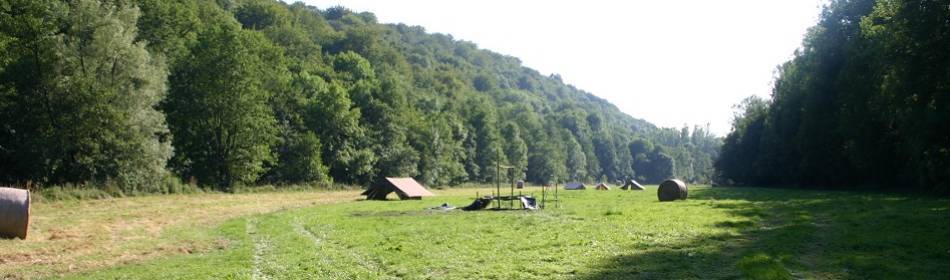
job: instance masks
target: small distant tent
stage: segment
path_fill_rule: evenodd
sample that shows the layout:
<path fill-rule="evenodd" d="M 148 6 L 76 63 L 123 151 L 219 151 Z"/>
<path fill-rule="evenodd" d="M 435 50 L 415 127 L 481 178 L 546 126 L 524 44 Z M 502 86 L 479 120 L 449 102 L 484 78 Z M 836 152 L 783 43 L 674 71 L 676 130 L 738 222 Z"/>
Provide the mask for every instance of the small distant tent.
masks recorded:
<path fill-rule="evenodd" d="M 378 181 L 372 185 L 365 191 L 361 195 L 365 195 L 367 200 L 386 200 L 386 196 L 390 193 L 395 192 L 401 200 L 411 199 L 420 199 L 425 196 L 434 196 L 432 193 L 412 178 L 391 178 L 387 177 Z"/>
<path fill-rule="evenodd" d="M 587 188 L 586 187 L 583 183 L 577 182 L 570 182 L 572 183 L 567 183 L 564 188 L 566 190 L 584 190 Z"/>
<path fill-rule="evenodd" d="M 597 185 L 595 189 L 598 190 L 610 190 L 610 188 L 607 184 L 603 183 L 601 183 Z"/>
<path fill-rule="evenodd" d="M 624 190 L 645 190 L 645 187 L 644 187 L 633 179 L 631 179 L 626 182 L 622 188 Z"/>

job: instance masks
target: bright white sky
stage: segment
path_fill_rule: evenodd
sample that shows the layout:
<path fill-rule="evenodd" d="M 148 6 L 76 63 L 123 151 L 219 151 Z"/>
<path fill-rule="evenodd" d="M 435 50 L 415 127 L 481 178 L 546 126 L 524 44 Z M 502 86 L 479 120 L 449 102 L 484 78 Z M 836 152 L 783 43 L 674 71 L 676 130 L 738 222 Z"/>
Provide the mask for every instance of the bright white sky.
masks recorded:
<path fill-rule="evenodd" d="M 709 124 L 713 133 L 723 137 L 730 129 L 733 105 L 750 95 L 769 97 L 776 67 L 789 59 L 799 46 L 806 30 L 817 22 L 823 0 L 737 0 L 561 1 L 482 0 L 474 1 L 415 0 L 306 0 L 305 3 L 324 9 L 338 5 L 360 12 L 373 12 L 381 23 L 400 23 L 423 26 L 429 33 L 447 33 L 458 39 L 474 42 L 481 48 L 520 58 L 524 65 L 546 74 L 557 73 L 566 82 L 610 101 L 626 113 L 664 127 L 677 127 Z"/>

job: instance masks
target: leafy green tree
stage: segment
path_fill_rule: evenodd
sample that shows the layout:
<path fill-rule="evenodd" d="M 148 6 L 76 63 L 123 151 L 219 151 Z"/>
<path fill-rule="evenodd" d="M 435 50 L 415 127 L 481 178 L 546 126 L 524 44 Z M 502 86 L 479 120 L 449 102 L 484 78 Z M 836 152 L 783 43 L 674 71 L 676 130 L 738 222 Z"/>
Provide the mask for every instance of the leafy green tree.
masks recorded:
<path fill-rule="evenodd" d="M 483 170 L 476 160 L 476 156 L 478 153 L 478 146 L 476 140 L 476 135 L 469 129 L 465 129 L 466 133 L 464 133 L 463 146 L 465 153 L 465 157 L 464 165 L 469 181 L 478 181 L 481 176 L 482 172 L 489 172 L 489 170 Z"/>
<path fill-rule="evenodd" d="M 171 155 L 170 138 L 163 115 L 153 108 L 164 96 L 166 71 L 161 59 L 155 59 L 146 51 L 144 43 L 135 41 L 139 9 L 89 0 L 66 3 L 55 1 L 11 1 L 0 5 L 6 12 L 0 12 L 0 38 L 6 38 L 0 73 L 0 117 L 4 120 L 0 132 L 0 165 L 6 180 L 31 180 L 42 184 L 81 183 L 92 181 L 115 183 L 125 191 L 154 191 L 165 174 L 164 164 Z"/>
<path fill-rule="evenodd" d="M 388 73 L 381 77 L 377 77 L 376 73 L 370 63 L 358 53 L 347 51 L 334 56 L 332 62 L 336 75 L 336 79 L 341 81 L 347 88 L 355 105 L 361 109 L 360 120 L 367 127 L 366 138 L 359 146 L 371 150 L 375 156 L 372 165 L 373 172 L 356 178 L 356 182 L 367 183 L 379 177 L 386 176 L 415 176 L 417 171 L 418 153 L 408 145 L 406 133 L 408 129 L 406 125 L 407 103 L 405 85 Z"/>
<path fill-rule="evenodd" d="M 596 153 L 593 138 L 594 133 L 590 127 L 590 122 L 587 121 L 587 114 L 581 110 L 577 109 L 571 109 L 560 115 L 560 125 L 568 130 L 573 134 L 575 139 L 580 143 L 586 158 L 587 174 L 590 178 L 600 177 L 603 171 L 600 165 L 600 161 Z"/>
<path fill-rule="evenodd" d="M 354 106 L 349 98 L 344 86 L 337 82 L 328 84 L 318 77 L 307 76 L 295 80 L 304 91 L 302 94 L 307 98 L 305 109 L 306 128 L 316 132 L 323 141 L 323 162 L 328 163 L 332 175 L 334 179 L 345 182 L 352 182 L 358 178 L 370 176 L 372 167 L 375 157 L 359 151 L 358 140 L 364 137 L 366 131 L 359 125 L 360 110 Z"/>
<path fill-rule="evenodd" d="M 199 8 L 197 1 L 191 0 L 133 0 L 134 4 L 141 10 L 141 16 L 137 22 L 138 30 L 138 40 L 148 44 L 148 48 L 152 55 L 161 55 L 165 57 L 170 67 L 177 64 L 178 60 L 187 56 L 188 46 L 197 40 L 197 33 L 205 28 L 199 10 L 207 8 Z"/>
<path fill-rule="evenodd" d="M 503 151 L 500 139 L 497 116 L 495 110 L 487 103 L 482 99 L 474 100 L 473 99 L 469 114 L 469 119 L 473 134 L 472 136 L 475 141 L 476 149 L 474 154 L 469 154 L 482 172 L 476 176 L 476 180 L 483 182 L 494 182 L 496 178 L 495 176 L 498 171 L 496 165 L 507 165 L 507 158 L 503 156 Z"/>
<path fill-rule="evenodd" d="M 473 80 L 473 85 L 475 89 L 482 92 L 486 92 L 495 89 L 495 83 L 491 77 L 486 75 L 477 75 Z"/>
<path fill-rule="evenodd" d="M 182 176 L 197 178 L 200 183 L 213 185 L 229 191 L 236 183 L 253 184 L 265 170 L 265 163 L 272 162 L 274 157 L 271 147 L 277 139 L 274 115 L 267 102 L 273 94 L 266 89 L 266 79 L 274 74 L 267 72 L 265 57 L 274 56 L 265 52 L 276 52 L 261 35 L 242 31 L 234 24 L 224 24 L 200 35 L 197 43 L 191 47 L 192 58 L 182 62 L 174 69 L 170 79 L 171 89 L 164 106 L 172 132 L 175 136 L 174 145 L 177 152 L 173 166 Z"/>
<path fill-rule="evenodd" d="M 636 180 L 644 182 L 648 182 L 648 176 L 652 178 L 652 174 L 647 175 L 653 164 L 650 160 L 650 154 L 654 149 L 654 145 L 646 139 L 637 138 L 628 145 L 630 153 L 633 158 L 632 163 L 633 175 Z"/>
<path fill-rule="evenodd" d="M 874 174 L 894 174 L 893 185 L 904 185 L 896 182 L 916 182 L 917 188 L 950 194 L 950 145 L 946 131 L 950 131 L 950 102 L 946 96 L 950 88 L 950 55 L 945 51 L 950 42 L 950 36 L 947 32 L 947 20 L 950 16 L 950 6 L 944 1 L 908 1 L 888 0 L 883 1 L 867 1 L 875 4 L 870 14 L 862 18 L 861 28 L 876 56 L 874 60 L 855 57 L 860 62 L 874 61 L 870 66 L 877 71 L 875 77 L 881 77 L 881 81 L 874 84 L 880 92 L 867 99 L 868 116 L 861 120 L 873 120 L 865 124 L 878 123 L 871 128 L 874 137 L 863 143 L 870 153 L 884 157 L 859 160 L 859 167 Z M 895 175 L 893 166 L 895 162 L 904 163 Z M 856 71 L 855 76 L 867 73 Z M 894 152 L 886 150 L 890 147 Z"/>
<path fill-rule="evenodd" d="M 832 1 L 824 10 L 818 23 L 805 37 L 802 48 L 793 59 L 780 67 L 770 103 L 746 107 L 743 116 L 734 121 L 734 129 L 726 138 L 716 168 L 721 176 L 741 184 L 813 187 L 922 189 L 948 193 L 949 167 L 946 132 L 950 107 L 941 93 L 947 91 L 948 55 L 944 50 L 950 40 L 946 33 L 946 20 L 950 14 L 946 4 L 939 1 L 862 0 L 858 1 Z"/>
<path fill-rule="evenodd" d="M 373 91 L 373 95 L 368 102 L 362 104 L 365 111 L 372 111 L 377 114 L 363 114 L 367 117 L 378 116 L 374 119 L 367 119 L 367 122 L 374 124 L 370 134 L 373 149 L 380 158 L 374 169 L 378 171 L 380 176 L 414 176 L 418 174 L 419 153 L 408 144 L 408 131 L 409 115 L 412 110 L 406 98 L 407 89 L 404 84 L 394 77 L 390 76 L 383 76 L 379 89 Z"/>
<path fill-rule="evenodd" d="M 516 124 L 512 122 L 507 122 L 501 130 L 502 141 L 506 144 L 504 148 L 508 164 L 512 167 L 509 171 L 509 180 L 520 180 L 525 178 L 525 172 L 527 168 L 527 146 L 521 135 L 520 127 Z"/>
<path fill-rule="evenodd" d="M 600 165 L 602 168 L 602 172 L 599 177 L 603 177 L 609 180 L 619 178 L 621 175 L 619 171 L 615 147 L 608 134 L 600 131 L 593 140 L 593 144 L 595 155 L 599 160 Z"/>
<path fill-rule="evenodd" d="M 464 133 L 461 129 L 462 125 L 450 115 L 436 114 L 424 121 L 415 122 L 409 135 L 414 149 L 420 152 L 419 171 L 423 183 L 433 186 L 452 185 L 468 181 L 468 175 L 465 171 L 463 162 L 466 155 L 461 140 Z"/>
<path fill-rule="evenodd" d="M 286 142 L 281 145 L 277 152 L 278 158 L 278 163 L 273 169 L 269 170 L 268 176 L 273 181 L 281 183 L 301 183 L 324 182 L 330 181 L 328 174 L 328 169 L 322 162 L 322 146 L 316 134 L 310 132 L 300 135 L 293 134 L 284 136 L 281 139 Z"/>
<path fill-rule="evenodd" d="M 768 104 L 766 100 L 756 96 L 751 96 L 735 107 L 737 111 L 733 119 L 732 131 L 726 138 L 722 147 L 722 153 L 715 164 L 721 178 L 728 180 L 732 180 L 734 184 L 747 184 L 759 181 L 756 166 L 748 167 L 759 160 L 760 152 L 759 147 L 763 140 L 762 136 L 765 128 L 765 118 L 768 112 Z"/>
<path fill-rule="evenodd" d="M 657 183 L 661 181 L 666 179 L 673 178 L 676 172 L 676 167 L 675 162 L 673 158 L 662 151 L 657 149 L 652 155 L 650 160 L 653 164 L 652 173 L 650 177 L 648 177 L 647 182 Z"/>
<path fill-rule="evenodd" d="M 284 24 L 290 17 L 286 8 L 280 6 L 280 4 L 272 1 L 260 0 L 244 1 L 234 14 L 235 18 L 241 23 L 244 28 L 251 29 L 263 29 L 274 26 Z"/>
<path fill-rule="evenodd" d="M 529 181 L 539 184 L 550 184 L 568 181 L 567 176 L 568 172 L 565 168 L 564 163 L 566 159 L 563 151 L 557 141 L 545 141 L 537 144 L 533 150 L 529 153 L 527 177 Z"/>
<path fill-rule="evenodd" d="M 566 163 L 567 178 L 564 179 L 579 181 L 588 179 L 586 166 L 587 162 L 586 157 L 580 145 L 572 135 L 567 132 L 564 136 L 566 140 Z"/>

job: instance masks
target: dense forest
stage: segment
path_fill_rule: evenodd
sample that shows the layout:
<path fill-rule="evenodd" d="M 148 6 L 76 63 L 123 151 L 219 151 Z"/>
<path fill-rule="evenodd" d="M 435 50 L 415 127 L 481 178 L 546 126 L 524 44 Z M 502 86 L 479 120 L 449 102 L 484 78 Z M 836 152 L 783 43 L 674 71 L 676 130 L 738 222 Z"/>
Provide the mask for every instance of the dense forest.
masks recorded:
<path fill-rule="evenodd" d="M 741 103 L 730 134 L 725 138 L 720 158 L 716 163 L 718 175 L 741 185 L 758 185 L 836 188 L 883 188 L 950 193 L 950 2 L 918 0 L 838 0 L 830 3 L 825 9 L 817 25 L 810 29 L 801 48 L 792 60 L 780 66 L 770 101 L 752 97 Z"/>
<path fill-rule="evenodd" d="M 722 141 L 703 127 L 661 128 L 625 114 L 606 101 L 563 82 L 558 75 L 546 76 L 523 66 L 517 58 L 494 53 L 448 35 L 426 33 L 423 27 L 378 23 L 374 14 L 333 7 L 322 10 L 312 6 L 265 0 L 0 0 L 0 184 L 107 186 L 125 192 L 167 192 L 175 182 L 186 182 L 223 191 L 239 186 L 327 183 L 365 184 L 383 176 L 412 176 L 432 186 L 524 178 L 535 183 L 572 180 L 611 181 L 632 177 L 652 183 L 674 176 L 694 182 L 709 182 Z M 496 164 L 512 167 L 496 175 Z"/>

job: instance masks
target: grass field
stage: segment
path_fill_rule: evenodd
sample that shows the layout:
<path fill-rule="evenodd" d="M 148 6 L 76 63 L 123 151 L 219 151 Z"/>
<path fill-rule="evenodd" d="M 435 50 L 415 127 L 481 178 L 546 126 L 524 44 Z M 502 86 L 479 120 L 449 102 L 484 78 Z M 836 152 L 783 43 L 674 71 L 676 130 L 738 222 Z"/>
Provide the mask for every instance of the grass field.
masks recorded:
<path fill-rule="evenodd" d="M 950 276 L 950 200 L 886 194 L 784 190 L 749 188 L 691 188 L 689 201 L 658 203 L 654 185 L 646 191 L 562 191 L 561 208 L 538 211 L 483 211 L 473 212 L 425 210 L 445 202 L 461 207 L 473 201 L 477 189 L 455 189 L 435 192 L 438 196 L 419 201 L 357 201 L 358 192 L 311 192 L 232 195 L 216 194 L 150 197 L 36 204 L 33 234 L 27 241 L 0 240 L 0 274 L 3 278 L 188 279 L 629 279 L 733 278 L 774 279 L 924 279 Z"/>

